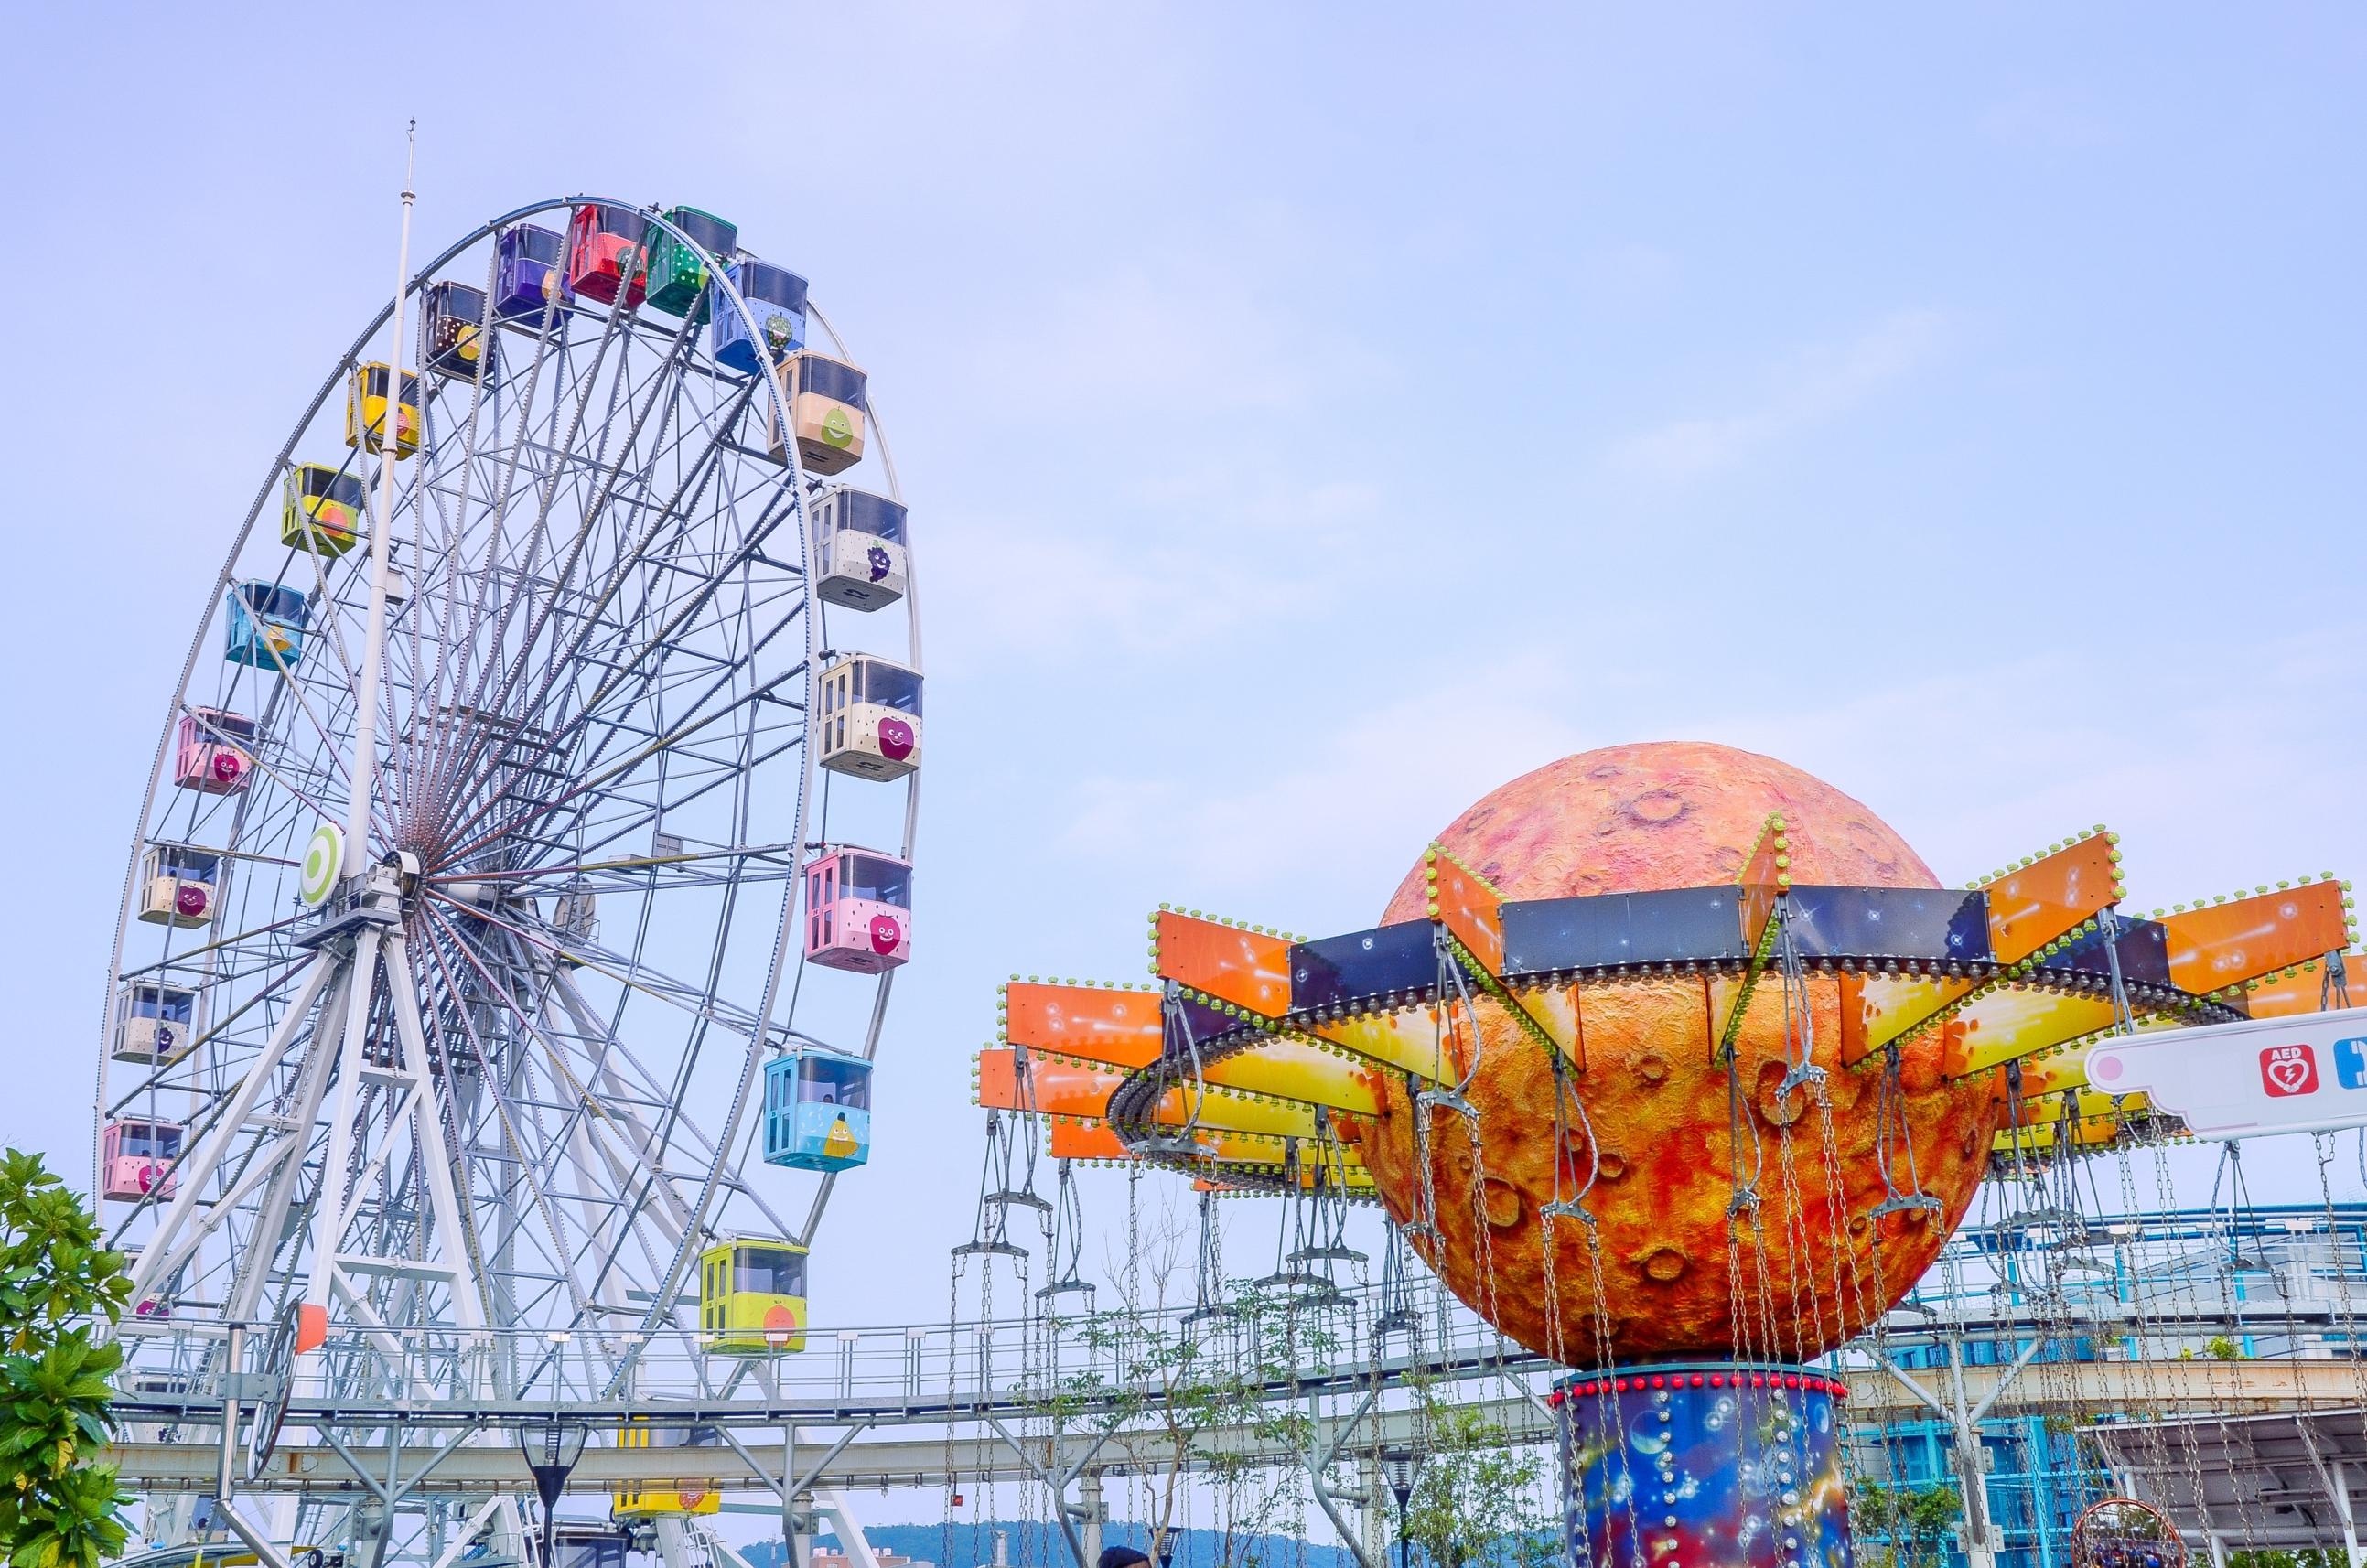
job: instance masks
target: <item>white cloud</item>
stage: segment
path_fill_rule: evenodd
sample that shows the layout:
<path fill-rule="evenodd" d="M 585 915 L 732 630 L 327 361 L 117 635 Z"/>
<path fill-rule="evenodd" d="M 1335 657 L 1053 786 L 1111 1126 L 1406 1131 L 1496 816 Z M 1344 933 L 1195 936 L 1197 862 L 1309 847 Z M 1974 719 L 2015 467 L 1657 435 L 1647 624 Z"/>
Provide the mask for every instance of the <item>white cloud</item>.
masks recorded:
<path fill-rule="evenodd" d="M 1391 374 L 1389 366 L 1368 349 L 1318 327 L 1307 315 L 1271 299 L 1277 258 L 1249 246 L 1238 257 L 1206 254 L 1172 258 L 1155 268 L 1138 266 L 1059 287 L 1014 313 L 1026 323 L 1026 334 L 1001 344 L 994 353 L 1002 362 L 1026 364 L 1031 382 L 1055 388 L 1077 406 L 1184 412 L 1196 417 L 1272 414 L 1305 410 L 1330 390 Z"/>
<path fill-rule="evenodd" d="M 1323 912 L 1350 922 L 1376 918 L 1382 901 L 1429 840 L 1474 800 L 1512 777 L 1602 739 L 1583 738 L 1573 719 L 1574 694 L 1565 664 L 1543 654 L 1494 653 L 1478 683 L 1467 666 L 1432 686 L 1323 728 L 1309 726 L 1284 746 L 1259 748 L 1250 738 L 1279 728 L 1244 724 L 1246 768 L 1225 775 L 1230 787 L 1180 782 L 1164 758 L 1138 775 L 1099 774 L 1079 781 L 1060 848 L 1087 863 L 1122 858 L 1195 899 L 1254 901 L 1272 919 L 1311 923 Z"/>
<path fill-rule="evenodd" d="M 1794 357 L 1756 406 L 1730 413 L 1678 419 L 1615 441 L 1604 455 L 1604 466 L 1617 477 L 1664 483 L 1691 481 L 1732 466 L 1785 438 L 1836 419 L 1931 361 L 1945 346 L 1949 333 L 1947 318 L 1931 310 L 1909 310 L 1890 315 L 1845 343 L 1813 346 Z"/>
<path fill-rule="evenodd" d="M 939 519 L 928 547 L 931 580 L 960 584 L 957 596 L 930 599 L 929 615 L 973 656 L 1003 649 L 1036 656 L 1090 650 L 1094 657 L 1198 649 L 1249 627 L 1272 627 L 1324 612 L 1352 589 L 1353 561 L 1343 567 L 1340 546 L 1347 536 L 1371 525 L 1384 501 L 1377 485 L 1349 479 L 1248 484 L 1229 468 L 1145 479 L 1090 513 L 966 514 Z"/>
<path fill-rule="evenodd" d="M 2069 660 L 2042 649 L 1973 670 L 1861 682 L 1820 702 L 1726 704 L 1676 728 L 1774 755 L 1818 774 L 1863 801 L 1914 843 L 1943 882 L 1959 883 L 2101 820 L 2124 836 L 2132 906 L 2146 908 L 2327 869 L 2367 872 L 2367 839 L 2356 825 L 2353 782 L 2367 756 L 2329 703 L 2329 694 L 2356 692 L 2356 671 L 2367 659 L 2367 628 L 2323 624 L 2259 639 L 2239 650 L 2189 644 L 2184 654 L 2143 649 L 2137 638 L 2107 659 Z"/>

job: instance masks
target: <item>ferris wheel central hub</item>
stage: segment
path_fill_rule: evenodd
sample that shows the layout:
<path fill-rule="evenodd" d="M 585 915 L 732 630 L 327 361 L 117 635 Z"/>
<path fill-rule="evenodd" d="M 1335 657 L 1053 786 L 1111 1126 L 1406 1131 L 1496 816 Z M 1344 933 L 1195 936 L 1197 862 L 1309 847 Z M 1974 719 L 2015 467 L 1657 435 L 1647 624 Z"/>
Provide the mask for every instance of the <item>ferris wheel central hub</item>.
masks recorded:
<path fill-rule="evenodd" d="M 395 931 L 404 925 L 408 901 L 402 897 L 397 878 L 384 866 L 373 866 L 364 873 L 345 879 L 323 903 L 313 924 L 296 937 L 297 946 L 316 951 L 368 927 Z"/>
<path fill-rule="evenodd" d="M 408 852 L 390 852 L 380 862 L 341 880 L 323 905 L 314 923 L 296 938 L 297 946 L 315 951 L 369 926 L 391 931 L 403 927 L 417 899 L 421 877 L 418 856 Z"/>

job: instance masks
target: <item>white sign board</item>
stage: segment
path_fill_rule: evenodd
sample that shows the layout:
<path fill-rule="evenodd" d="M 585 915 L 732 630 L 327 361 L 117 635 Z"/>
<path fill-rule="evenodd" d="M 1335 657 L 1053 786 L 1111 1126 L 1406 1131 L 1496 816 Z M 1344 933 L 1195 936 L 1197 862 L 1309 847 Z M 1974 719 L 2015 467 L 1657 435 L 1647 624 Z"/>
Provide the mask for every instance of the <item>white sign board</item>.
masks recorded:
<path fill-rule="evenodd" d="M 2256 1020 L 2108 1038 L 2092 1046 L 2086 1061 L 2090 1088 L 2112 1095 L 2142 1091 L 2161 1110 L 2178 1115 L 2201 1138 L 2233 1138 L 2259 1134 L 2323 1130 L 2367 1124 L 2367 1007 L 2278 1019 Z"/>

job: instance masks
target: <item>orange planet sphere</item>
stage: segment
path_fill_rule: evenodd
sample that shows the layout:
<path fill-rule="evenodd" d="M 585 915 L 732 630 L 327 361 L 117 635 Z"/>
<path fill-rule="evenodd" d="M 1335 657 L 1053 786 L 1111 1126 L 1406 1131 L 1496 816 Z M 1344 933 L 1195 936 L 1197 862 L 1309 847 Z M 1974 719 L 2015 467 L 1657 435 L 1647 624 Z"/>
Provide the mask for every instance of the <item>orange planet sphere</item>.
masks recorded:
<path fill-rule="evenodd" d="M 1708 1355 L 1806 1359 L 1840 1343 L 1894 1304 L 1931 1264 L 1975 1195 L 1999 1114 L 1986 1077 L 1943 1081 L 1936 1032 L 1902 1046 L 1896 1110 L 1884 1116 L 1882 1058 L 1840 1066 L 1838 976 L 1810 973 L 1806 985 L 1821 1082 L 1777 1095 L 1786 1075 L 1784 987 L 1772 969 L 1756 990 L 1737 1043 L 1738 1083 L 1715 1057 L 1710 990 L 1697 976 L 1586 986 L 1576 992 L 1584 1062 L 1569 1075 L 1593 1140 L 1564 1115 L 1562 1198 L 1593 1171 L 1583 1205 L 1593 1220 L 1541 1212 L 1556 1198 L 1556 1089 L 1550 1060 L 1494 1001 L 1479 1001 L 1478 1061 L 1467 1094 L 1477 1122 L 1450 1108 L 1431 1108 L 1426 1174 L 1417 1161 L 1413 1113 L 1401 1078 L 1381 1083 L 1382 1112 L 1360 1135 L 1363 1155 L 1390 1215 L 1409 1230 L 1411 1245 L 1463 1301 L 1530 1349 L 1577 1366 Z M 1613 747 L 1564 759 L 1501 786 L 1463 814 L 1437 840 L 1514 901 L 1735 883 L 1769 813 L 1784 816 L 1795 883 L 1936 888 L 1931 871 L 1895 832 L 1858 801 L 1783 761 L 1711 743 L 1670 742 Z M 1424 918 L 1424 869 L 1417 863 L 1387 908 L 1386 923 Z M 1920 1192 L 1940 1202 L 1872 1213 L 1886 1199 Z"/>

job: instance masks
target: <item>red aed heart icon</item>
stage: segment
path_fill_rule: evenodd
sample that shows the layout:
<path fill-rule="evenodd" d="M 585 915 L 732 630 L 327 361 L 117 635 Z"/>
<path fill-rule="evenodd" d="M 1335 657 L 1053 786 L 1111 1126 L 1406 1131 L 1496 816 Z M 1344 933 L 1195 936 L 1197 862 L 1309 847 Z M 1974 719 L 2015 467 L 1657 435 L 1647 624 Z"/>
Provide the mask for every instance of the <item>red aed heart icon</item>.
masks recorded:
<path fill-rule="evenodd" d="M 2266 1047 L 2259 1052 L 2259 1065 L 2265 1091 L 2271 1097 L 2287 1097 L 2314 1093 L 2318 1086 L 2317 1070 L 2312 1047 L 2305 1043 Z"/>

